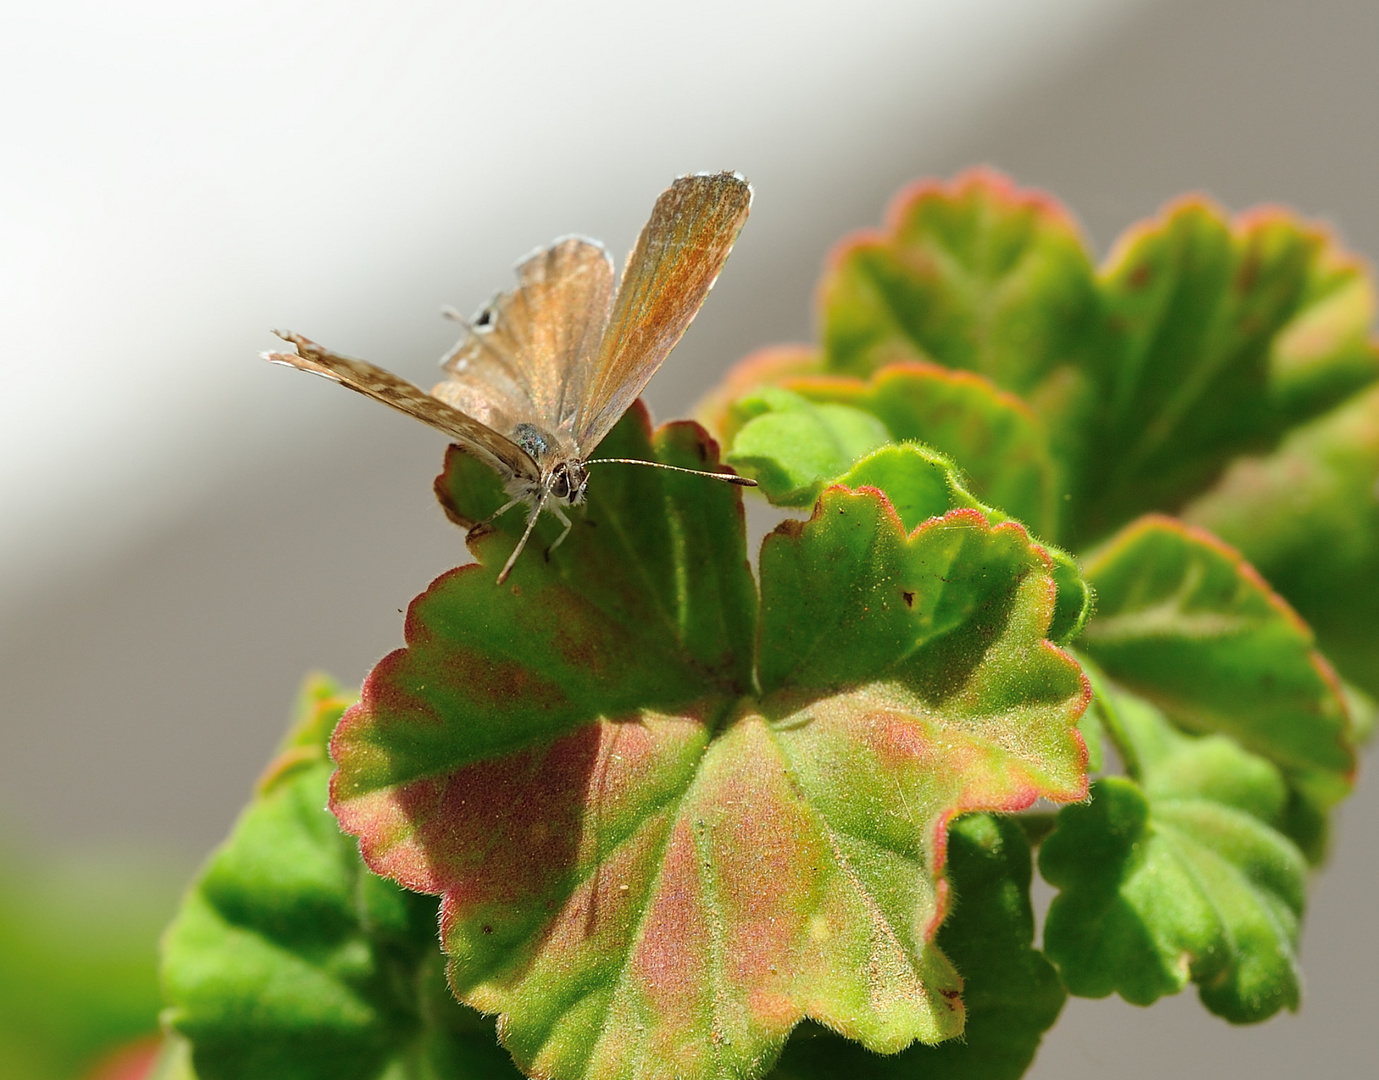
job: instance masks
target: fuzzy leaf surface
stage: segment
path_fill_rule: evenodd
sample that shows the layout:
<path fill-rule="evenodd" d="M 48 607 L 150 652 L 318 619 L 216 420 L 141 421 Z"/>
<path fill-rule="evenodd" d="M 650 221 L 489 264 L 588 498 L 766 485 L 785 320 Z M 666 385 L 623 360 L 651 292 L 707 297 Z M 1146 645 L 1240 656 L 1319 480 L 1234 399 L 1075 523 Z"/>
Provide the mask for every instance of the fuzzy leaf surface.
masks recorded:
<path fill-rule="evenodd" d="M 460 1000 L 502 1015 L 503 1042 L 528 1074 L 553 1077 L 742 1077 L 765 1073 L 800 1020 L 813 1019 L 880 1053 L 952 1037 L 962 1030 L 961 980 L 934 939 L 945 912 L 944 840 L 951 817 L 970 810 L 1019 809 L 1041 795 L 1068 801 L 1085 793 L 1085 749 L 1075 727 L 1089 693 L 1075 662 L 1046 639 L 1058 599 L 1054 560 L 1018 525 L 959 508 L 908 527 L 880 490 L 827 489 L 809 521 L 786 523 L 764 543 L 759 617 L 746 560 L 738 491 L 651 470 L 610 466 L 593 477 L 587 514 L 550 562 L 520 559 L 506 590 L 491 584 L 509 541 L 476 536 L 479 563 L 442 576 L 409 610 L 406 648 L 381 661 L 335 734 L 332 808 L 374 870 L 415 890 L 440 894 L 450 982 Z M 713 463 L 713 445 L 683 424 L 651 434 L 638 416 L 625 421 L 619 455 Z M 456 476 L 438 487 L 471 520 L 484 510 Z M 624 533 L 640 539 L 608 556 L 593 545 Z"/>
<path fill-rule="evenodd" d="M 1299 997 L 1298 927 L 1304 904 L 1307 865 L 1302 852 L 1278 830 L 1287 819 L 1290 792 L 1280 769 L 1221 735 L 1194 737 L 1179 732 L 1149 703 L 1103 683 L 1097 687 L 1140 781 L 1111 776 L 1095 783 L 1090 804 L 1065 808 L 1040 851 L 1040 873 L 1059 889 L 1045 924 L 1044 945 L 1071 993 L 1096 998 L 1116 993 L 1141 1006 L 1196 982 L 1204 1005 L 1234 1023 L 1262 1021 L 1282 1008 L 1296 1009 Z"/>
<path fill-rule="evenodd" d="M 842 458 L 809 446 L 809 434 L 798 440 L 782 439 L 761 442 L 759 452 L 749 461 L 735 457 L 737 442 L 729 456 L 746 471 L 762 478 L 762 490 L 773 503 L 792 506 L 798 491 L 787 482 L 777 484 L 772 478 L 796 477 L 814 493 L 831 484 L 850 488 L 871 487 L 884 492 L 907 530 L 927 519 L 959 509 L 974 509 L 994 525 L 1013 521 L 1012 515 L 982 503 L 967 489 L 961 470 L 944 454 L 913 443 L 889 444 L 863 456 L 840 474 L 825 471 L 840 465 Z M 1047 636 L 1055 642 L 1066 643 L 1079 634 L 1091 610 L 1092 594 L 1074 558 L 1061 550 L 1045 544 L 1057 585 L 1056 610 Z M 774 387 L 752 399 L 757 402 L 773 399 L 796 413 L 819 409 L 802 395 Z M 750 431 L 755 419 L 736 429 L 738 437 Z"/>
<path fill-rule="evenodd" d="M 1125 528 L 1087 561 L 1087 574 L 1097 591 L 1098 608 L 1078 644 L 1115 680 L 1156 702 L 1178 721 L 1198 730 L 1229 732 L 1245 746 L 1277 763 L 1301 789 L 1322 806 L 1333 805 L 1348 793 L 1356 763 L 1346 703 L 1339 681 L 1315 648 L 1309 628 L 1236 552 L 1206 532 L 1169 518 L 1150 516 Z"/>
<path fill-rule="evenodd" d="M 261 1080 L 265 1077 L 291 1077 L 295 1080 L 381 1080 L 402 1075 L 424 1080 L 521 1078 L 494 1036 L 493 1024 L 454 1002 L 446 989 L 436 937 L 436 903 L 430 898 L 409 894 L 367 872 L 325 808 L 331 767 L 324 741 L 350 700 L 322 679 L 305 691 L 296 724 L 227 842 L 211 858 L 164 940 L 163 971 L 169 1006 L 163 1020 L 176 1036 L 159 1067 L 165 1076 L 195 1076 L 201 1080 Z"/>
<path fill-rule="evenodd" d="M 1012 523 L 1012 517 L 977 500 L 965 487 L 959 470 L 943 455 L 914 444 L 889 445 L 864 458 L 836 481 L 839 485 L 852 488 L 872 487 L 885 492 L 907 530 L 928 519 L 960 509 L 975 510 L 993 524 Z M 1052 562 L 1052 572 L 1057 588 L 1054 617 L 1047 636 L 1059 644 L 1069 642 L 1080 633 L 1092 609 L 1092 593 L 1073 557 L 1049 544 L 1043 547 Z"/>
<path fill-rule="evenodd" d="M 857 460 L 886 443 L 890 435 L 883 420 L 857 405 L 814 401 L 781 387 L 761 387 L 734 403 L 735 434 L 726 461 L 758 481 L 763 493 L 776 505 L 811 506 L 827 482 L 843 474 Z"/>
<path fill-rule="evenodd" d="M 921 1076 L 935 1080 L 1016 1080 L 1025 1072 L 1043 1036 L 1056 1019 L 1067 996 L 1050 962 L 1033 947 L 1034 919 L 1029 899 L 1031 860 L 1028 842 L 1014 821 L 983 815 L 965 816 L 949 830 L 948 863 L 954 910 L 939 932 L 938 944 L 963 974 L 967 1023 L 962 1037 L 933 1046 L 916 1045 L 896 1055 L 881 1057 L 814 1025 L 796 1030 L 770 1080 L 827 1080 L 844 1075 L 862 1080 L 901 1080 Z"/>
<path fill-rule="evenodd" d="M 1379 388 L 1374 388 L 1292 432 L 1272 454 L 1237 459 L 1214 487 L 1187 507 L 1183 517 L 1214 532 L 1241 551 L 1312 626 L 1325 653 L 1343 673 L 1373 695 L 1379 693 Z"/>

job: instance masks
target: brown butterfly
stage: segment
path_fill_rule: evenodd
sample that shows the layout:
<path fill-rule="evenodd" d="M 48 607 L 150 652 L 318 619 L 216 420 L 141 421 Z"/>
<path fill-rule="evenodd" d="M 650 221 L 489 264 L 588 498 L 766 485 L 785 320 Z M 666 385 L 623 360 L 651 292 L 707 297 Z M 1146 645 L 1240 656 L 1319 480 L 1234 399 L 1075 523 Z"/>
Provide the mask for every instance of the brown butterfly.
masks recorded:
<path fill-rule="evenodd" d="M 530 506 L 527 528 L 496 579 L 504 582 L 544 509 L 550 509 L 565 527 L 547 554 L 566 537 L 572 526 L 562 507 L 583 502 L 590 464 L 643 464 L 683 472 L 698 471 L 631 459 L 588 458 L 640 393 L 691 323 L 713 285 L 749 212 L 753 189 L 739 174 L 727 172 L 682 176 L 661 194 L 629 258 L 615 293 L 613 261 L 600 243 L 579 237 L 565 237 L 525 258 L 517 267 L 518 287 L 495 297 L 468 325 L 466 335 L 441 363 L 447 377 L 429 393 L 375 365 L 336 354 L 297 334 L 278 332 L 297 353 L 264 353 L 268 360 L 322 375 L 404 412 L 447 434 L 500 475 L 510 499 L 489 521 L 520 503 Z M 697 473 L 748 487 L 756 482 L 730 473 Z"/>

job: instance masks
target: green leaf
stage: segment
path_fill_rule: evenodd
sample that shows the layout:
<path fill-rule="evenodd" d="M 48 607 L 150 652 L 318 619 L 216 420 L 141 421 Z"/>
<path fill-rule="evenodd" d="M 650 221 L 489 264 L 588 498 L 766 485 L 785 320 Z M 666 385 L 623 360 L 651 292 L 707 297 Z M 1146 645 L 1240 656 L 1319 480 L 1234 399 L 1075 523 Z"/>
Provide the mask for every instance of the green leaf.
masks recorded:
<path fill-rule="evenodd" d="M 841 474 L 817 470 L 820 455 L 812 449 L 798 449 L 808 436 L 798 442 L 786 439 L 762 443 L 760 454 L 749 463 L 736 456 L 737 447 L 757 419 L 743 426 L 729 458 L 746 470 L 763 478 L 763 488 L 772 502 L 780 502 L 782 491 L 791 505 L 795 488 L 770 482 L 768 477 L 809 476 L 809 491 L 817 491 L 830 484 L 851 488 L 872 487 L 885 494 L 907 531 L 926 520 L 959 509 L 973 509 L 993 524 L 1012 523 L 1010 515 L 982 503 L 968 491 L 955 464 L 942 454 L 912 443 L 890 444 L 866 455 Z M 1051 561 L 1057 592 L 1055 615 L 1047 636 L 1060 644 L 1079 634 L 1091 610 L 1091 594 L 1075 560 L 1062 550 L 1046 545 L 1044 549 Z M 802 411 L 823 408 L 809 404 L 800 396 L 774 387 L 767 394 L 786 396 Z M 827 468 L 834 468 L 842 456 L 828 459 Z M 764 401 L 766 394 L 745 400 Z"/>
<path fill-rule="evenodd" d="M 452 571 L 411 605 L 406 648 L 380 662 L 335 734 L 332 807 L 372 868 L 412 889 L 440 894 L 450 982 L 460 1000 L 500 1014 L 504 1042 L 526 1072 L 549 1077 L 758 1076 L 772 1064 L 793 1027 L 809 1017 L 880 1053 L 961 1032 L 960 980 L 934 939 L 943 914 L 944 837 L 951 817 L 967 810 L 1024 808 L 1040 795 L 1067 801 L 1085 793 L 1085 748 L 1074 729 L 1088 695 L 1076 663 L 1046 640 L 1057 599 L 1053 559 L 1019 526 L 960 509 L 907 529 L 880 491 L 827 490 L 808 522 L 786 522 L 763 546 L 760 616 L 741 602 L 752 597 L 738 493 L 671 473 L 612 467 L 596 475 L 586 513 L 552 561 L 520 560 L 507 590 L 491 584 L 507 541 L 476 539 L 481 564 Z M 682 424 L 649 437 L 635 415 L 622 430 L 646 452 L 712 464 L 712 444 Z M 464 497 L 463 485 L 442 478 L 451 502 Z"/>
<path fill-rule="evenodd" d="M 161 1067 L 169 1077 L 194 1074 L 202 1080 L 260 1080 L 264 1077 L 341 1080 L 406 1076 L 419 1078 L 520 1077 L 493 1036 L 493 1025 L 455 1003 L 446 990 L 436 938 L 436 903 L 369 874 L 325 807 L 331 768 L 322 740 L 349 702 L 320 678 L 307 687 L 294 728 L 226 844 L 216 852 L 187 897 L 164 942 L 163 975 L 169 1003 L 164 1023 L 191 1046 L 191 1065 L 175 1044 L 167 1049 Z"/>
<path fill-rule="evenodd" d="M 1029 846 L 1015 821 L 971 814 L 951 827 L 948 839 L 948 881 L 954 910 L 939 932 L 938 943 L 963 975 L 963 994 L 968 1013 L 964 1036 L 933 1046 L 916 1045 L 896 1055 L 881 1057 L 814 1025 L 799 1028 L 792 1037 L 770 1080 L 825 1080 L 844 1075 L 862 1080 L 903 1080 L 919 1076 L 941 1080 L 1015 1080 L 1025 1072 L 1042 1037 L 1058 1016 L 1066 995 L 1051 964 L 1033 947 L 1034 921 L 1029 899 L 1031 864 Z"/>
<path fill-rule="evenodd" d="M 808 528 L 788 521 L 765 541 L 761 554 L 763 618 L 759 678 L 764 693 L 791 687 L 809 690 L 854 685 L 868 678 L 898 677 L 932 701 L 967 702 L 983 710 L 998 702 L 1061 710 L 1071 689 L 1041 641 L 1053 611 L 1055 589 L 1050 562 L 1016 523 L 992 526 L 979 511 L 959 510 L 926 520 L 909 533 L 891 505 L 869 492 L 834 488 L 825 493 Z M 1003 653 L 1002 645 L 1015 646 L 1021 652 Z M 1038 655 L 1022 651 L 1037 642 Z M 1008 633 L 1023 620 L 1020 634 Z M 951 696 L 961 686 L 963 698 Z"/>
<path fill-rule="evenodd" d="M 1052 904 L 1045 924 L 1044 945 L 1071 993 L 1098 998 L 1114 992 L 1142 1006 L 1196 981 L 1203 1003 L 1213 1012 L 1237 1023 L 1256 1022 L 1298 1003 L 1297 934 L 1304 901 L 1306 863 L 1300 850 L 1276 830 L 1288 813 L 1289 789 L 1279 769 L 1222 736 L 1190 737 L 1175 730 L 1152 705 L 1121 691 L 1110 692 L 1118 728 L 1142 782 L 1112 777 L 1094 783 L 1090 804 L 1065 808 L 1040 851 L 1040 873 L 1062 891 Z"/>
<path fill-rule="evenodd" d="M 1329 233 L 1277 211 L 1257 211 L 1232 221 L 1202 199 L 1187 199 L 1122 238 L 1100 278 L 1110 332 L 1096 374 L 1100 400 L 1085 460 L 1084 500 L 1078 506 L 1077 536 L 1093 539 L 1148 509 L 1172 509 L 1210 484 L 1231 457 L 1277 440 L 1288 426 L 1325 409 L 1379 376 L 1379 358 L 1367 339 L 1374 312 L 1374 289 L 1358 261 L 1338 249 Z"/>
<path fill-rule="evenodd" d="M 1209 529 L 1238 548 L 1313 627 L 1324 650 L 1345 675 L 1373 694 L 1379 693 L 1379 388 L 1374 388 L 1291 433 L 1271 455 L 1237 459 L 1213 488 L 1184 509 L 1184 518 Z"/>
<path fill-rule="evenodd" d="M 1002 391 L 988 380 L 969 372 L 957 372 L 931 364 L 908 363 L 884 366 L 866 380 L 841 376 L 793 375 L 779 385 L 813 402 L 848 406 L 865 411 L 883 421 L 890 441 L 923 443 L 950 457 L 964 469 L 966 486 L 979 498 L 1029 525 L 1038 536 L 1056 536 L 1058 505 L 1054 464 L 1042 420 L 1020 398 Z M 784 446 L 765 444 L 763 457 L 786 456 Z M 740 443 L 733 441 L 730 461 L 740 452 Z M 737 408 L 743 411 L 751 409 L 749 396 Z"/>
<path fill-rule="evenodd" d="M 694 407 L 694 418 L 726 445 L 731 445 L 742 422 L 751 417 L 740 416 L 735 407 L 740 399 L 759 388 L 785 384 L 797 376 L 818 374 L 822 372 L 822 362 L 816 348 L 804 345 L 778 345 L 765 347 L 750 354 L 732 366 L 717 385 Z"/>
<path fill-rule="evenodd" d="M 1150 516 L 1126 528 L 1088 561 L 1086 571 L 1098 593 L 1098 608 L 1078 644 L 1115 680 L 1158 703 L 1177 720 L 1197 730 L 1229 732 L 1245 746 L 1279 764 L 1298 787 L 1322 807 L 1333 805 L 1348 793 L 1356 764 L 1346 705 L 1339 682 L 1314 647 L 1310 630 L 1237 553 L 1209 534 L 1169 518 Z"/>
<path fill-rule="evenodd" d="M 1363 746 L 1372 740 L 1376 729 L 1379 725 L 1379 702 L 1354 685 L 1344 684 L 1343 689 L 1351 724 L 1351 731 L 1356 745 Z"/>
<path fill-rule="evenodd" d="M 835 482 L 840 486 L 853 488 L 872 487 L 885 493 L 905 527 L 911 530 L 925 520 L 959 509 L 973 509 L 995 525 L 1017 524 L 1010 516 L 979 501 L 965 489 L 956 466 L 942 455 L 913 444 L 889 445 L 866 457 Z M 1093 595 L 1074 557 L 1051 545 L 1040 546 L 1049 558 L 1056 589 L 1055 614 L 1046 636 L 1061 645 L 1078 636 L 1091 613 Z"/>
<path fill-rule="evenodd" d="M 522 742 L 528 722 L 544 726 L 554 711 L 583 718 L 590 700 L 605 702 L 604 686 L 623 684 L 630 705 L 675 700 L 707 683 L 738 690 L 750 687 L 756 593 L 748 566 L 739 487 L 632 464 L 593 469 L 585 505 L 571 510 L 573 529 L 559 548 L 543 560 L 541 548 L 557 539 L 563 526 L 546 514 L 502 592 L 526 598 L 519 604 L 496 604 L 493 577 L 526 525 L 519 514 L 509 514 L 470 534 L 470 546 L 484 570 L 470 564 L 440 578 L 422 598 L 422 610 L 474 605 L 476 613 L 464 626 L 444 626 L 485 658 L 471 660 L 467 645 L 432 680 L 437 693 L 442 681 L 454 686 L 461 699 L 443 698 L 434 707 L 469 717 L 503 720 L 486 728 L 485 741 Z M 599 446 L 593 457 L 633 458 L 710 471 L 717 465 L 714 446 L 696 423 L 667 423 L 653 435 L 645 408 L 637 402 Z M 435 489 L 448 513 L 457 521 L 482 521 L 507 500 L 494 472 L 452 445 Z M 420 760 L 434 766 L 444 765 L 419 745 Z M 547 673 L 568 669 L 566 676 L 554 683 Z"/>
<path fill-rule="evenodd" d="M 1077 226 L 1056 202 L 1042 195 L 1017 190 L 1007 179 L 987 170 L 973 170 L 947 185 L 924 182 L 902 191 L 891 205 L 884 230 L 856 234 L 835 251 L 820 291 L 825 366 L 832 371 L 865 376 L 887 363 L 920 358 L 980 373 L 1002 387 L 1027 397 L 1063 392 L 1058 385 L 1078 376 L 1067 364 L 1084 353 L 1099 331 L 1099 312 L 1091 264 Z"/>
<path fill-rule="evenodd" d="M 157 982 L 156 953 L 158 935 L 177 902 L 180 874 L 160 860 L 133 852 L 56 852 L 19 849 L 8 835 L 4 843 L 5 872 L 0 875 L 0 1073 L 8 1080 L 55 1080 L 85 1074 L 96 1062 L 132 1042 L 155 1036 L 161 999 Z"/>
<path fill-rule="evenodd" d="M 978 373 L 1024 398 L 1046 424 L 1063 491 L 1072 497 L 1057 537 L 1081 546 L 1149 510 L 1174 510 L 1210 485 L 1233 457 L 1274 445 L 1291 427 L 1323 412 L 1379 378 L 1379 351 L 1367 340 L 1375 309 L 1374 288 L 1360 261 L 1342 250 L 1327 230 L 1275 210 L 1256 211 L 1232 220 L 1202 199 L 1186 199 L 1124 236 L 1103 271 L 1094 274 L 1083 242 L 1067 214 L 1055 202 L 981 170 L 946 185 L 922 183 L 899 194 L 882 229 L 857 234 L 839 246 L 820 289 L 824 369 L 862 377 L 894 362 L 919 359 Z"/>
<path fill-rule="evenodd" d="M 886 425 L 873 414 L 855 406 L 825 403 L 818 404 L 781 387 L 760 387 L 737 401 L 733 406 L 736 435 L 724 459 L 744 474 L 757 480 L 764 494 L 776 505 L 811 506 L 825 483 L 845 472 L 856 460 L 889 441 Z"/>

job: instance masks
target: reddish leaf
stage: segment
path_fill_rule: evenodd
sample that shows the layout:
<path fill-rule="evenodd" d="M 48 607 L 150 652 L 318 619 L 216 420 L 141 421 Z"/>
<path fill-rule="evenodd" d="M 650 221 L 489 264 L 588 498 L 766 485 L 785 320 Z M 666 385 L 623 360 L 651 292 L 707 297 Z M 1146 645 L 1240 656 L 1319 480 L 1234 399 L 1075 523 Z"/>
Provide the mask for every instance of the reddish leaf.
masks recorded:
<path fill-rule="evenodd" d="M 759 682 L 766 694 L 755 698 L 735 673 L 753 658 L 731 650 L 703 663 L 707 637 L 686 633 L 684 619 L 643 618 L 660 583 L 650 574 L 573 573 L 534 561 L 514 572 L 517 589 L 494 592 L 486 567 L 463 568 L 438 581 L 408 613 L 408 647 L 379 664 L 336 734 L 332 807 L 372 868 L 412 888 L 442 894 L 442 933 L 457 996 L 502 1016 L 501 1037 L 526 1072 L 551 1077 L 752 1075 L 768 1068 L 796 1023 L 809 1016 L 881 1053 L 962 1031 L 961 981 L 933 940 L 946 908 L 942 877 L 947 821 L 964 810 L 1023 808 L 1040 795 L 1066 800 L 1085 794 L 1085 749 L 1074 728 L 1089 695 L 1076 663 L 1045 640 L 1056 602 L 1053 560 L 1015 523 L 993 526 L 978 511 L 955 511 L 908 532 L 877 490 L 827 492 L 809 523 L 787 524 L 765 544 Z M 740 559 L 731 548 L 703 562 L 669 537 L 639 555 L 677 582 L 679 612 L 707 610 Z M 590 535 L 643 526 L 621 484 L 684 482 L 679 477 L 608 470 Z M 699 530 L 742 530 L 736 505 L 699 502 Z M 506 554 L 479 542 L 481 559 Z"/>

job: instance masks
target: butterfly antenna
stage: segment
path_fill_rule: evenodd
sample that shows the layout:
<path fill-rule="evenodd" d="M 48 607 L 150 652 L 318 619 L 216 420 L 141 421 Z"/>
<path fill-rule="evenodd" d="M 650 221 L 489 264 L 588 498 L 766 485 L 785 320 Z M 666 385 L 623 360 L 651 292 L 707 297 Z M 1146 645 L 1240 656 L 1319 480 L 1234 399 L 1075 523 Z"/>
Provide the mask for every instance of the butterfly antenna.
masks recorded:
<path fill-rule="evenodd" d="M 517 545 L 505 563 L 496 580 L 496 584 L 500 585 L 504 583 L 533 531 L 540 514 L 549 495 L 543 492 L 531 511 L 526 527 Z"/>
<path fill-rule="evenodd" d="M 754 487 L 758 485 L 756 480 L 733 473 L 722 473 L 678 467 L 657 462 L 638 459 L 627 459 L 598 458 L 585 460 L 586 467 L 594 464 L 615 463 L 641 465 L 700 476 L 746 487 Z"/>

